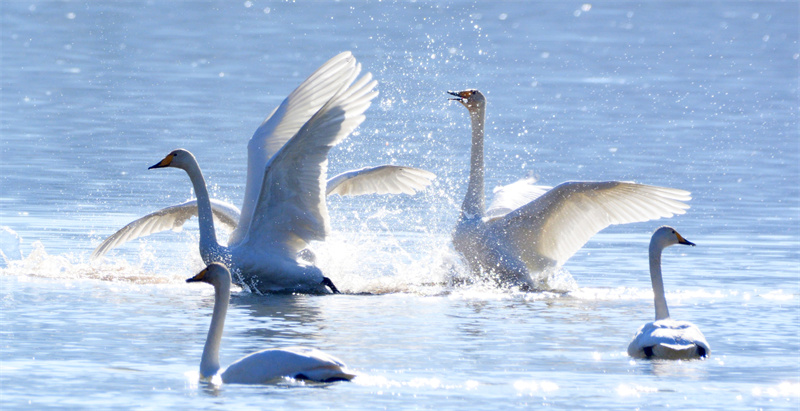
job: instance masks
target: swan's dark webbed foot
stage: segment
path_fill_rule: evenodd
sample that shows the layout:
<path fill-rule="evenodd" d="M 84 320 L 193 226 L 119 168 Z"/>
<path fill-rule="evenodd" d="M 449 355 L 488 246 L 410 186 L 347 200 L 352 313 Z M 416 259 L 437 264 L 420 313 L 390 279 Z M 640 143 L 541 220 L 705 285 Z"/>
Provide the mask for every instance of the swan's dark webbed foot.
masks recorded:
<path fill-rule="evenodd" d="M 332 293 L 336 294 L 340 293 L 340 292 L 333 283 L 328 277 L 323 277 L 322 283 L 321 284 L 328 287 L 332 292 Z"/>
<path fill-rule="evenodd" d="M 643 350 L 646 357 L 647 358 L 649 359 L 653 357 L 654 353 L 653 352 L 653 347 L 651 347 L 647 346 L 649 347 L 644 347 Z"/>

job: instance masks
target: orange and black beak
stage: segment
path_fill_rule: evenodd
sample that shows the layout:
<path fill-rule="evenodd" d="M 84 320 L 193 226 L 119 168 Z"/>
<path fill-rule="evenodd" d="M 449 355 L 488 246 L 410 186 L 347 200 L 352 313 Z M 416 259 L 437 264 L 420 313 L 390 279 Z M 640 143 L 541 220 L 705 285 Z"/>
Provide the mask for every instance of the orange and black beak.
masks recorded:
<path fill-rule="evenodd" d="M 152 166 L 148 167 L 148 169 L 152 169 L 159 168 L 169 167 L 175 155 L 171 153 L 168 155 L 158 163 Z"/>
<path fill-rule="evenodd" d="M 470 97 L 472 93 L 469 91 L 453 92 L 455 91 L 447 91 L 447 93 L 453 96 L 455 96 L 455 98 L 451 98 L 448 100 L 458 101 L 464 103 L 466 99 Z"/>
<path fill-rule="evenodd" d="M 678 233 L 677 232 L 675 233 L 679 241 L 679 244 L 694 246 L 696 246 L 696 244 L 689 241 L 684 238 Z"/>
<path fill-rule="evenodd" d="M 194 276 L 186 280 L 187 283 L 194 282 L 202 282 L 208 270 L 208 268 L 204 269 Z"/>

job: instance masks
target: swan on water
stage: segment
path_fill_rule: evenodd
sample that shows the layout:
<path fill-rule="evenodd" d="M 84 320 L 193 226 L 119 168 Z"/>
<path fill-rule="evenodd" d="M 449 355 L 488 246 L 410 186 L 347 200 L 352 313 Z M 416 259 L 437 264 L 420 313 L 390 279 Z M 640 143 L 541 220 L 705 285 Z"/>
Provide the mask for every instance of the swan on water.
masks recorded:
<path fill-rule="evenodd" d="M 424 170 L 406 166 L 382 165 L 348 171 L 328 179 L 326 186 L 326 195 L 354 196 L 369 194 L 405 194 L 412 195 L 430 185 L 436 174 Z M 179 230 L 191 218 L 197 215 L 197 200 L 191 200 L 180 204 L 170 206 L 146 215 L 133 221 L 106 238 L 96 247 L 91 256 L 92 260 L 99 258 L 111 250 L 135 239 L 168 230 Z M 210 200 L 215 226 L 222 226 L 229 232 L 234 231 L 239 223 L 241 211 L 233 204 L 212 198 Z M 304 249 L 305 254 L 309 254 L 309 249 Z M 207 265 L 213 261 L 204 261 Z"/>
<path fill-rule="evenodd" d="M 348 381 L 355 377 L 347 371 L 345 364 L 338 359 L 317 349 L 302 347 L 292 347 L 281 349 L 268 349 L 252 353 L 234 362 L 220 374 L 219 354 L 225 319 L 230 299 L 231 275 L 228 269 L 220 263 L 212 263 L 196 275 L 186 280 L 188 282 L 204 282 L 213 285 L 215 290 L 215 300 L 212 317 L 200 364 L 200 374 L 203 379 L 211 379 L 219 374 L 223 383 L 260 384 L 267 383 L 283 377 L 321 382 Z"/>
<path fill-rule="evenodd" d="M 678 244 L 695 246 L 695 244 L 685 239 L 672 227 L 662 226 L 653 233 L 649 247 L 649 260 L 651 281 L 654 295 L 655 314 L 655 321 L 643 325 L 637 332 L 628 347 L 628 354 L 635 358 L 662 359 L 691 359 L 704 358 L 710 356 L 710 347 L 704 336 L 697 326 L 689 322 L 672 320 L 670 317 L 666 301 L 661 269 L 661 256 L 664 248 Z"/>
<path fill-rule="evenodd" d="M 610 225 L 640 222 L 684 213 L 690 207 L 683 202 L 690 200 L 690 193 L 683 190 L 617 181 L 590 182 L 584 181 L 569 181 L 554 187 L 535 186 L 531 180 L 522 180 L 501 189 L 487 213 L 484 195 L 484 162 L 483 155 L 486 102 L 484 95 L 476 89 L 449 93 L 467 108 L 471 119 L 472 137 L 469 182 L 462 209 L 453 234 L 454 248 L 464 257 L 474 276 L 484 276 L 501 284 L 529 288 L 534 286 L 529 273 L 561 266 L 594 235 Z"/>
<path fill-rule="evenodd" d="M 328 151 L 349 135 L 365 118 L 364 113 L 378 93 L 374 90 L 376 83 L 369 72 L 358 78 L 361 68 L 349 51 L 330 59 L 292 92 L 258 129 L 248 143 L 248 169 L 243 206 L 239 220 L 225 247 L 218 243 L 214 227 L 213 209 L 202 173 L 195 157 L 184 149 L 174 150 L 152 168 L 173 167 L 183 169 L 189 176 L 196 194 L 200 232 L 200 254 L 205 262 L 224 262 L 235 275 L 238 283 L 260 292 L 290 291 L 307 292 L 326 292 L 325 286 L 337 292 L 331 281 L 323 276 L 320 268 L 298 262 L 297 254 L 313 240 L 323 240 L 330 231 L 324 193 Z"/>

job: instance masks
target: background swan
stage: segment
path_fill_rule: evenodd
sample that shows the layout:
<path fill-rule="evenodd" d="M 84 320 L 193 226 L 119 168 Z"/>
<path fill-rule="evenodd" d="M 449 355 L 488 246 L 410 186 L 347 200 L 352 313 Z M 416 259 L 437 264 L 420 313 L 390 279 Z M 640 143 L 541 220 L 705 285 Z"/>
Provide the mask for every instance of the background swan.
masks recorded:
<path fill-rule="evenodd" d="M 336 358 L 316 349 L 301 347 L 292 347 L 283 349 L 267 349 L 250 354 L 236 361 L 219 375 L 224 383 L 260 384 L 284 377 L 326 382 L 350 380 L 355 376 L 347 372 L 345 364 Z M 219 352 L 230 296 L 231 276 L 229 270 L 221 263 L 212 263 L 195 276 L 186 280 L 188 282 L 204 282 L 213 285 L 215 289 L 215 300 L 212 318 L 204 348 L 200 365 L 200 373 L 203 379 L 209 379 L 217 375 L 220 369 Z"/>
<path fill-rule="evenodd" d="M 679 359 L 690 359 L 703 358 L 710 355 L 710 347 L 701 331 L 694 324 L 684 321 L 677 321 L 670 318 L 666 301 L 661 270 L 661 256 L 664 248 L 677 244 L 695 246 L 695 244 L 686 240 L 672 227 L 664 226 L 656 230 L 652 236 L 649 248 L 649 259 L 651 280 L 654 294 L 656 321 L 645 324 L 638 330 L 628 347 L 628 353 L 631 357 L 640 358 Z"/>
<path fill-rule="evenodd" d="M 488 215 L 484 197 L 484 166 L 483 153 L 486 99 L 478 90 L 467 90 L 459 92 L 449 92 L 469 110 L 472 128 L 472 139 L 469 181 L 460 216 L 453 233 L 453 246 L 466 260 L 474 275 L 485 275 L 503 284 L 528 287 L 533 285 L 528 272 L 537 272 L 548 268 L 562 265 L 595 234 L 609 225 L 646 221 L 685 213 L 689 206 L 682 202 L 691 199 L 689 191 L 616 181 L 592 182 L 565 182 L 553 188 L 533 185 L 532 180 L 524 180 L 502 188 Z"/>
<path fill-rule="evenodd" d="M 430 185 L 436 175 L 428 171 L 412 167 L 391 165 L 383 165 L 345 172 L 329 179 L 326 185 L 326 195 L 340 194 L 352 196 L 370 194 L 407 194 L 412 195 Z M 181 204 L 170 206 L 136 219 L 102 241 L 92 253 L 91 259 L 98 259 L 113 249 L 135 239 L 168 230 L 178 230 L 191 218 L 197 215 L 197 200 L 191 200 Z M 210 199 L 215 227 L 220 225 L 230 232 L 237 227 L 242 212 L 235 205 L 215 199 Z M 203 261 L 208 264 L 214 261 Z"/>
<path fill-rule="evenodd" d="M 226 248 L 216 240 L 212 207 L 204 178 L 195 157 L 187 150 L 176 149 L 151 168 L 173 167 L 183 169 L 191 179 L 197 199 L 201 255 L 204 261 L 221 261 L 232 268 L 240 283 L 261 292 L 281 291 L 324 292 L 326 286 L 337 292 L 331 281 L 325 278 L 317 267 L 298 262 L 297 253 L 313 240 L 323 240 L 329 231 L 328 218 L 324 190 L 328 151 L 364 121 L 364 112 L 378 92 L 373 91 L 376 84 L 368 73 L 356 80 L 361 69 L 350 53 L 342 53 L 326 63 L 298 87 L 256 132 L 248 145 L 248 178 L 242 214 Z M 263 155 L 269 155 L 268 161 L 262 163 Z"/>

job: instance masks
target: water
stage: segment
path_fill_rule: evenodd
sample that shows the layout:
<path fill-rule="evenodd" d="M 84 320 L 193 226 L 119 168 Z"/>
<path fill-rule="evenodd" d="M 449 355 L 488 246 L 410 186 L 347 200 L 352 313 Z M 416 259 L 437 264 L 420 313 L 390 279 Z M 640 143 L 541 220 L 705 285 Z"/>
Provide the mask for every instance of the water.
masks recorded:
<path fill-rule="evenodd" d="M 657 3 L 471 2 L 268 3 L 262 2 L 36 2 L 2 2 L 2 95 L 0 99 L 0 224 L 20 234 L 22 260 L 14 259 L 16 239 L 4 230 L 1 244 L 10 264 L 1 270 L 0 400 L 3 408 L 504 408 L 528 406 L 563 408 L 798 408 L 800 401 L 800 137 L 798 130 L 798 2 L 661 2 Z M 182 282 L 201 268 L 195 224 L 126 245 L 101 262 L 89 263 L 88 256 L 102 238 L 138 216 L 192 197 L 189 181 L 179 170 L 146 170 L 175 147 L 188 148 L 200 159 L 213 196 L 241 204 L 246 166 L 246 141 L 261 121 L 300 81 L 330 56 L 349 49 L 380 82 L 380 95 L 357 132 L 330 153 L 330 173 L 389 162 L 426 168 L 439 175 L 433 187 L 416 196 L 331 198 L 332 237 L 315 248 L 320 266 L 348 296 L 257 296 L 235 291 L 223 341 L 222 365 L 259 348 L 308 344 L 337 355 L 360 375 L 354 382 L 312 386 L 289 381 L 273 386 L 211 386 L 197 381 L 197 368 L 212 304 L 212 288 Z M 487 190 L 531 174 L 547 185 L 577 179 L 619 179 L 682 188 L 694 193 L 689 213 L 672 219 L 610 228 L 597 235 L 551 279 L 570 293 L 519 293 L 479 286 L 454 288 L 447 281 L 464 270 L 448 241 L 466 185 L 469 126 L 464 108 L 447 101 L 446 90 L 480 88 L 489 98 L 486 150 Z M 667 222 L 699 247 L 668 250 L 663 257 L 667 295 L 673 317 L 697 323 L 712 345 L 711 359 L 691 362 L 632 361 L 624 352 L 636 328 L 654 317 L 645 250 L 652 230 Z"/>

